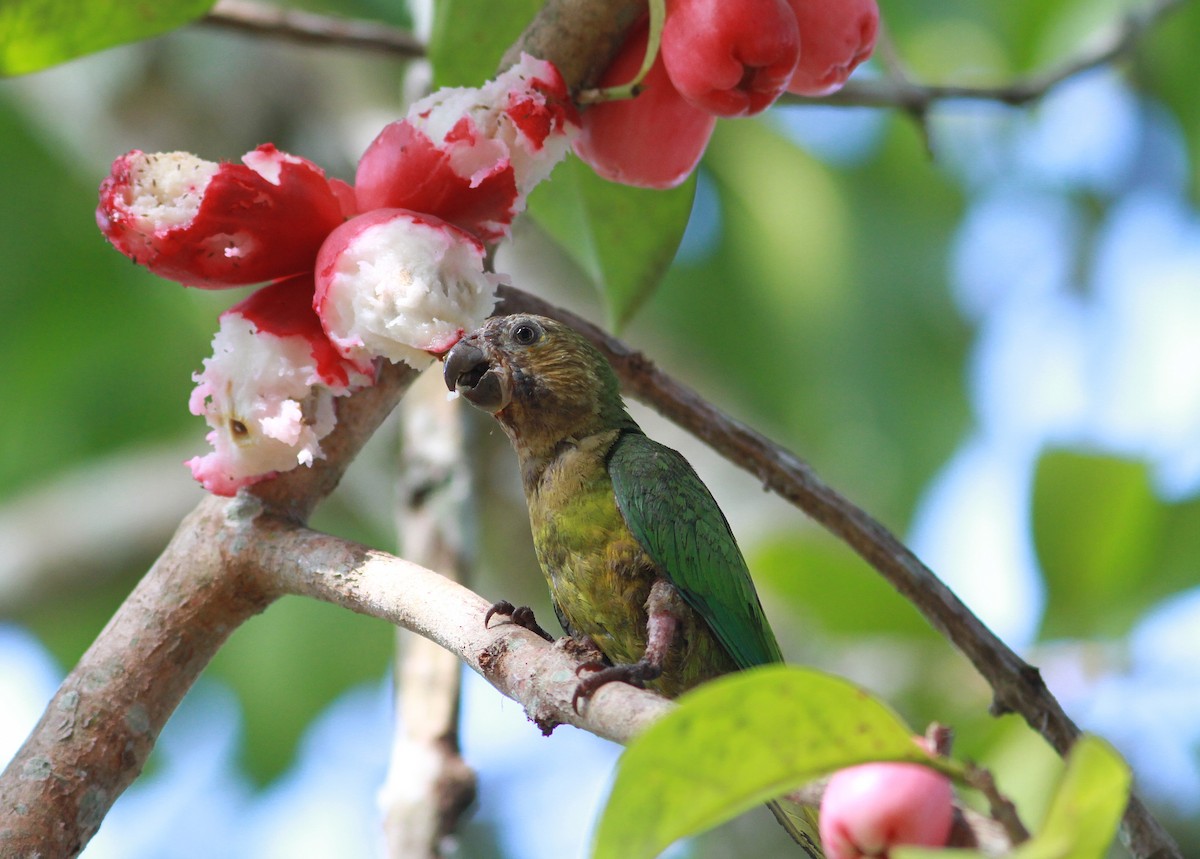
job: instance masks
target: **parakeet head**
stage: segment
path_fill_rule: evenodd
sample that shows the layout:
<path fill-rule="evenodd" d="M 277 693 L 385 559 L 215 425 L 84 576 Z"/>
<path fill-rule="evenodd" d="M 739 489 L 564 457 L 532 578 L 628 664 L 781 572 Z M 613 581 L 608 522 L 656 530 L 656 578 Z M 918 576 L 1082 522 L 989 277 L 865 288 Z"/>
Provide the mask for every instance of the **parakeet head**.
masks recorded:
<path fill-rule="evenodd" d="M 555 444 L 564 438 L 579 437 L 632 423 L 621 401 L 617 379 L 606 359 L 576 331 L 554 320 L 536 315 L 520 314 L 490 319 L 484 326 L 462 338 L 445 357 L 444 376 L 447 386 L 477 407 L 495 415 L 515 442 L 535 448 Z"/>

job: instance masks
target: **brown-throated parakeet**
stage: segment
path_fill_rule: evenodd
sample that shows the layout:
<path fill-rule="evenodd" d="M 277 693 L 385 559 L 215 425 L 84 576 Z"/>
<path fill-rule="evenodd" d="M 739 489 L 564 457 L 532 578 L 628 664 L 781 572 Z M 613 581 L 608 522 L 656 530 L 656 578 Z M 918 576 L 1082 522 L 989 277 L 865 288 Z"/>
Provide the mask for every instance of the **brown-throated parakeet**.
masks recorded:
<path fill-rule="evenodd" d="M 606 359 L 577 332 L 554 320 L 529 314 L 495 318 L 457 343 L 444 359 L 446 385 L 500 421 L 518 455 L 537 556 L 548 582 L 557 616 L 569 636 L 594 642 L 607 661 L 583 665 L 576 701 L 614 679 L 644 685 L 671 698 L 719 674 L 783 660 L 744 561 L 724 515 L 699 477 L 680 454 L 646 437 L 624 407 L 616 377 Z M 820 857 L 810 809 L 771 803 L 777 818 L 814 857 Z M 527 611 L 499 602 L 490 613 L 503 612 L 547 637 Z"/>

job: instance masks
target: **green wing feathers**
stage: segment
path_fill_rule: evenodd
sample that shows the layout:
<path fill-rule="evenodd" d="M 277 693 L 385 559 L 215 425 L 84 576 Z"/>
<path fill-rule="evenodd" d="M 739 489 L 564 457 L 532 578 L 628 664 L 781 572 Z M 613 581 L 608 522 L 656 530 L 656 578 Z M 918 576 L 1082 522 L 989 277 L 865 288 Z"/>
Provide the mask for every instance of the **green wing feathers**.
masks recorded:
<path fill-rule="evenodd" d="M 654 441 L 637 431 L 627 431 L 618 439 L 609 455 L 608 466 L 617 504 L 632 534 L 685 600 L 703 618 L 739 668 L 783 661 L 780 649 L 768 625 L 745 562 L 722 511 L 688 462 L 677 452 Z"/>

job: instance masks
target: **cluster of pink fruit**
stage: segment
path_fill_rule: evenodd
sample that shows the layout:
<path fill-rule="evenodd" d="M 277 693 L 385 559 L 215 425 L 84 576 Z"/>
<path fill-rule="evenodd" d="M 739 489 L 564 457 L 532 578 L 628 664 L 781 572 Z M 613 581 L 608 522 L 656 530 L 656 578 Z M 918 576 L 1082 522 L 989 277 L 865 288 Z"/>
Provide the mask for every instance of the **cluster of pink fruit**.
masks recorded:
<path fill-rule="evenodd" d="M 625 184 L 654 188 L 674 187 L 689 175 L 702 156 L 718 117 L 749 116 L 765 110 L 785 91 L 804 96 L 825 96 L 839 89 L 874 49 L 879 19 L 876 0 L 667 0 L 666 18 L 661 35 L 661 50 L 643 81 L 638 98 L 600 103 L 583 114 L 583 131 L 575 144 L 575 152 L 603 177 Z M 631 35 L 599 81 L 601 87 L 615 87 L 631 81 L 641 66 L 649 39 L 649 21 L 644 21 Z"/>
<path fill-rule="evenodd" d="M 209 491 L 224 495 L 322 456 L 320 442 L 335 426 L 334 399 L 373 383 L 380 358 L 422 367 L 491 313 L 498 276 L 484 270 L 485 242 L 504 238 L 530 191 L 568 151 L 579 121 L 563 80 L 552 64 L 526 56 L 516 65 L 480 88 L 443 89 L 413 105 L 405 118 L 386 126 L 361 157 L 353 186 L 327 176 L 313 163 L 264 144 L 235 163 L 214 163 L 183 152 L 148 154 L 136 150 L 118 158 L 101 187 L 97 219 L 102 232 L 117 249 L 162 277 L 211 290 L 266 282 L 266 286 L 224 313 L 189 406 L 208 421 L 213 452 L 188 461 L 193 474 Z"/>

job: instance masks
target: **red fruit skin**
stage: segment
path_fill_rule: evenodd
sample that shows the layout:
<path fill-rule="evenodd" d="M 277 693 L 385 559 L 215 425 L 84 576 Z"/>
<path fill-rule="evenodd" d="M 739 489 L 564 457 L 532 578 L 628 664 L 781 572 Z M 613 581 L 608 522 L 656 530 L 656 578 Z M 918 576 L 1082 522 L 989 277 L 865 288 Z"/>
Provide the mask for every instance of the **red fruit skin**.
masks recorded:
<path fill-rule="evenodd" d="M 258 331 L 281 337 L 301 336 L 309 343 L 311 353 L 324 384 L 330 388 L 350 387 L 352 372 L 374 377 L 374 367 L 370 365 L 360 366 L 344 358 L 327 336 L 314 307 L 315 281 L 313 273 L 309 271 L 262 287 L 224 313 L 241 315 L 252 323 Z"/>
<path fill-rule="evenodd" d="M 282 153 L 271 144 L 263 144 L 244 159 L 264 166 L 267 173 L 278 167 L 276 183 L 245 164 L 223 163 L 205 188 L 198 212 L 188 223 L 159 229 L 129 209 L 134 159 L 144 154 L 135 150 L 115 160 L 109 176 L 102 182 L 96 222 L 108 240 L 122 253 L 162 277 L 190 286 L 219 289 L 279 279 L 310 270 L 324 237 L 341 223 L 354 207 L 346 183 L 328 180 L 321 168 L 304 159 Z"/>
<path fill-rule="evenodd" d="M 540 150 L 551 135 L 579 125 L 579 115 L 564 80 L 556 67 L 547 63 L 544 75 L 533 79 L 528 89 L 510 92 L 506 112 L 525 136 Z"/>
<path fill-rule="evenodd" d="M 720 117 L 736 117 L 756 114 L 770 106 L 786 88 L 800 59 L 801 38 L 795 15 L 786 0 L 670 0 L 662 36 L 661 52 L 667 73 L 679 93 L 696 106 Z"/>
<path fill-rule="evenodd" d="M 879 12 L 876 0 L 788 0 L 799 26 L 801 51 L 799 61 L 786 90 L 797 95 L 818 97 L 831 94 L 841 88 L 855 68 L 871 56 L 878 32 Z"/>
<path fill-rule="evenodd" d="M 828 859 L 863 859 L 867 857 L 887 857 L 890 850 L 900 845 L 940 847 L 945 845 L 951 829 L 953 809 L 953 789 L 947 777 L 925 766 L 907 763 L 874 763 L 847 768 L 834 774 L 826 787 L 821 804 L 819 818 L 820 837 Z"/>
<path fill-rule="evenodd" d="M 552 154 L 546 149 L 551 137 L 567 135 L 578 126 L 578 115 L 560 72 L 551 64 L 523 54 L 519 63 L 472 93 L 478 101 L 467 110 L 452 89 L 440 102 L 437 94 L 416 104 L 408 116 L 385 127 L 360 158 L 354 187 L 360 212 L 381 208 L 400 208 L 432 214 L 489 242 L 505 237 L 513 220 L 525 206 L 524 196 L 541 177 L 533 174 L 538 152 L 555 161 L 565 153 L 565 145 Z M 446 111 L 464 111 L 446 122 Z"/>
<path fill-rule="evenodd" d="M 671 82 L 660 54 L 643 82 L 640 94 L 634 99 L 596 104 L 582 114 L 582 131 L 573 144 L 575 153 L 603 178 L 626 185 L 659 189 L 675 188 L 690 175 L 702 156 L 715 126 L 716 116 L 685 101 Z M 640 68 L 648 38 L 648 25 L 643 24 L 633 33 L 599 81 L 600 88 L 628 83 Z"/>
<path fill-rule="evenodd" d="M 496 240 L 506 235 L 505 227 L 515 216 L 519 196 L 514 169 L 506 158 L 499 158 L 481 171 L 464 177 L 454 170 L 448 151 L 404 119 L 387 125 L 364 152 L 357 169 L 355 187 L 358 208 L 363 212 L 387 208 L 399 208 L 429 213 L 473 233 L 486 242 Z M 447 142 L 469 141 L 476 133 L 469 118 L 464 117 L 454 128 Z"/>

